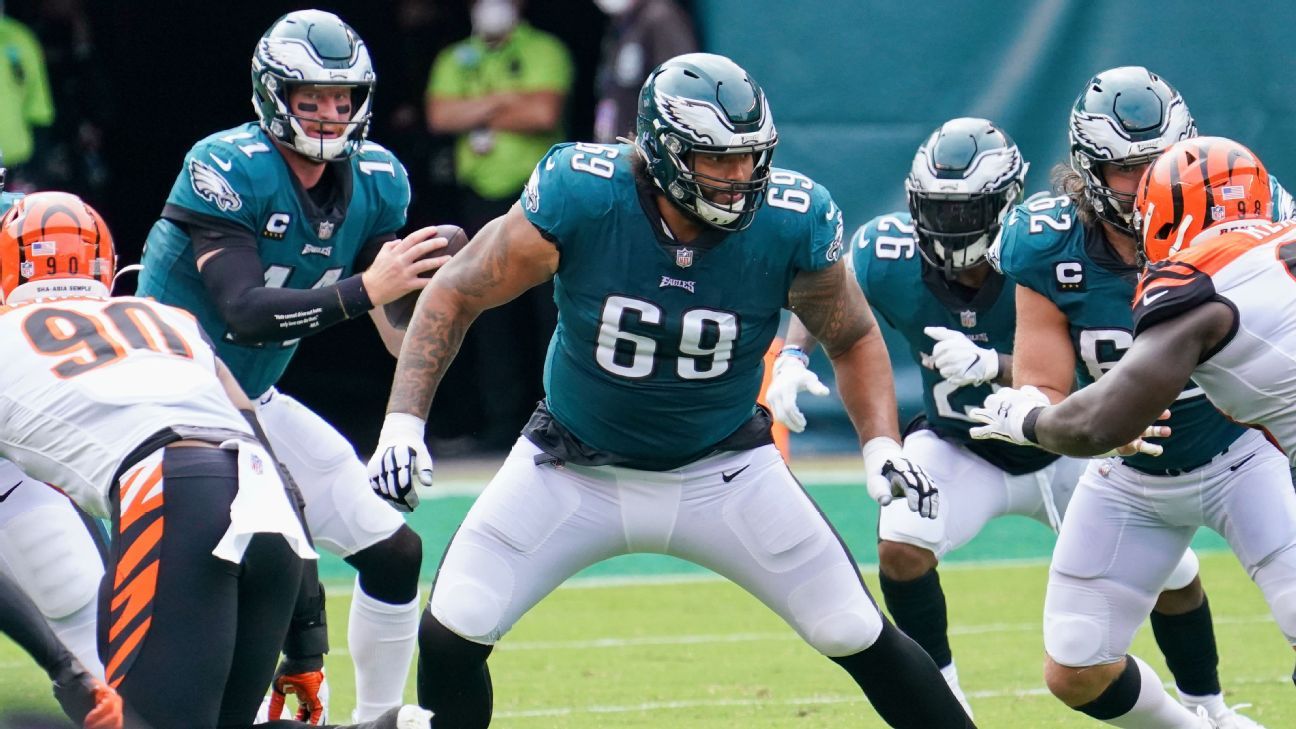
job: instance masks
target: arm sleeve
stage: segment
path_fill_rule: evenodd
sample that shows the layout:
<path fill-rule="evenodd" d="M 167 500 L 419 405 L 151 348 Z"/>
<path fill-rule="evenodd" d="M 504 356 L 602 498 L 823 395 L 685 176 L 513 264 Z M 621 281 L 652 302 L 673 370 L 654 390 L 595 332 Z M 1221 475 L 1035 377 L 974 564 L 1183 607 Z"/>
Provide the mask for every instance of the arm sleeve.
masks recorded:
<path fill-rule="evenodd" d="M 0 572 L 0 633 L 7 635 L 21 647 L 53 678 L 63 668 L 71 664 L 73 658 L 49 627 L 39 609 L 11 579 Z"/>
<path fill-rule="evenodd" d="M 206 261 L 201 271 L 208 292 L 235 342 L 247 344 L 289 340 L 316 333 L 329 326 L 365 313 L 373 307 L 358 273 L 331 286 L 303 290 L 265 287 L 261 261 L 255 249 L 234 245 Z M 206 233 L 193 234 L 195 240 Z"/>

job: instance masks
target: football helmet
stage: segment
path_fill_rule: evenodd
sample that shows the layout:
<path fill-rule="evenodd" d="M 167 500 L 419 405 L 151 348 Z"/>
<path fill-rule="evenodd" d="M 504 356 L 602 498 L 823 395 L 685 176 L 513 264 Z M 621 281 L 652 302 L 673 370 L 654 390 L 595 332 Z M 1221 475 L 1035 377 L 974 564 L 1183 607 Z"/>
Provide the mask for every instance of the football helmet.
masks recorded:
<path fill-rule="evenodd" d="M 58 298 L 80 296 L 105 298 L 109 296 L 116 260 L 112 237 L 101 215 L 75 195 L 59 192 L 38 192 L 18 199 L 0 221 L 0 295 L 6 305 L 41 298 Z"/>
<path fill-rule="evenodd" d="M 369 130 L 375 77 L 367 48 L 352 28 L 334 14 L 318 10 L 303 10 L 290 13 L 277 20 L 258 41 L 252 60 L 253 104 L 261 126 L 271 137 L 308 158 L 324 161 L 348 158 L 359 150 Z M 313 119 L 294 114 L 289 104 L 289 90 L 298 85 L 341 86 L 351 88 L 352 113 L 345 133 L 335 138 L 315 137 L 307 134 L 302 124 Z"/>
<path fill-rule="evenodd" d="M 748 227 L 762 203 L 769 182 L 771 157 L 778 139 L 766 96 L 758 84 L 739 66 L 724 56 L 702 53 L 680 55 L 665 62 L 651 72 L 641 90 L 635 144 L 646 165 L 649 176 L 670 201 L 707 225 L 732 232 Z M 751 154 L 755 160 L 750 180 L 731 180 L 698 173 L 689 167 L 690 152 L 710 154 Z M 735 194 L 734 201 L 725 205 L 707 198 L 706 192 Z"/>
<path fill-rule="evenodd" d="M 1193 118 L 1180 94 L 1156 74 L 1141 66 L 1125 66 L 1111 69 L 1098 74 L 1089 81 L 1077 99 L 1069 118 L 1070 164 L 1085 182 L 1085 195 L 1100 219 L 1128 235 L 1134 236 L 1131 220 L 1135 195 L 1115 191 L 1106 183 L 1103 166 L 1107 164 L 1128 168 L 1146 165 L 1170 144 L 1196 136 L 1197 132 Z"/>
<path fill-rule="evenodd" d="M 1021 200 L 1028 166 L 1013 140 L 992 122 L 978 118 L 956 118 L 941 125 L 919 147 L 905 185 L 919 250 L 925 260 L 949 277 L 983 262 L 1006 214 Z"/>
<path fill-rule="evenodd" d="M 1140 265 L 1159 261 L 1203 239 L 1249 224 L 1271 220 L 1272 204 L 1269 176 L 1263 164 L 1250 150 L 1235 141 L 1218 137 L 1199 137 L 1177 143 L 1165 150 L 1150 166 L 1139 184 L 1135 205 L 1136 249 Z"/>

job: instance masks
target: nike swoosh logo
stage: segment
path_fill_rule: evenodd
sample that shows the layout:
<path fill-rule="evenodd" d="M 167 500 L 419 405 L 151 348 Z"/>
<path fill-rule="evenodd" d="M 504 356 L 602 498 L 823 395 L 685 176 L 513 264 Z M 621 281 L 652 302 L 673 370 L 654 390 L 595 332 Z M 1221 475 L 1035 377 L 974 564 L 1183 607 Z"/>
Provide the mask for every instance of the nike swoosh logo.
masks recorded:
<path fill-rule="evenodd" d="M 1169 293 L 1169 289 L 1162 289 L 1155 292 L 1148 292 L 1143 295 L 1143 305 L 1146 306 L 1150 305 L 1156 300 Z"/>
<path fill-rule="evenodd" d="M 221 159 L 210 152 L 209 156 L 223 171 L 228 172 L 232 170 L 232 163 Z"/>
<path fill-rule="evenodd" d="M 555 161 L 552 157 L 546 161 L 545 169 L 548 171 L 553 169 L 555 165 Z"/>
<path fill-rule="evenodd" d="M 750 464 L 747 465 L 731 473 L 722 473 L 722 478 L 725 483 L 731 482 L 731 481 L 748 468 L 750 467 Z"/>
<path fill-rule="evenodd" d="M 17 488 L 22 484 L 22 480 L 16 483 L 2 495 L 0 495 L 0 502 L 5 501 L 13 492 Z"/>
<path fill-rule="evenodd" d="M 1232 472 L 1235 472 L 1255 457 L 1255 454 L 1253 454 L 1232 466 L 1228 469 Z"/>

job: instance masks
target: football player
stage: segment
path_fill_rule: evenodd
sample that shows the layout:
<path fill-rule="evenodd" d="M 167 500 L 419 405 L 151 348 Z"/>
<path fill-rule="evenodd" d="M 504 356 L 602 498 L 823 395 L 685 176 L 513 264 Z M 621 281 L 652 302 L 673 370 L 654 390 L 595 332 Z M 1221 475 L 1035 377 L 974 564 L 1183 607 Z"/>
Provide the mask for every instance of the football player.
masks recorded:
<path fill-rule="evenodd" d="M 1292 492 L 1292 482 L 1283 458 L 1255 433 L 1225 419 L 1191 382 L 1171 408 L 1172 437 L 1160 442 L 1165 452 L 1091 462 L 1076 490 L 1053 555 L 1045 609 L 1046 680 L 1051 691 L 1069 707 L 1118 726 L 1189 726 L 1194 707 L 1202 706 L 1223 728 L 1260 726 L 1225 705 L 1220 686 L 1209 604 L 1195 571 L 1179 569 L 1167 582 L 1161 562 L 1176 559 L 1188 542 L 1127 531 L 1128 507 L 1113 498 L 1119 484 L 1170 490 L 1190 479 L 1225 492 L 1228 483 L 1245 481 L 1252 494 Z M 1016 286 L 1017 327 L 1012 378 L 1016 386 L 1035 385 L 1052 400 L 1061 400 L 1078 382 L 1088 386 L 1114 366 L 1132 343 L 1133 320 L 1130 308 L 1138 273 L 1131 219 L 1136 184 L 1151 160 L 1170 144 L 1197 135 L 1184 99 L 1161 78 L 1141 67 L 1124 67 L 1102 72 L 1086 83 L 1070 115 L 1071 164 L 1055 170 L 1056 197 L 1040 195 L 1017 207 L 1006 221 L 993 256 Z M 1186 709 L 1172 700 L 1146 664 L 1124 652 L 1152 605 L 1151 623 Z M 1278 193 L 1275 215 L 1290 207 L 1290 197 Z M 1158 549 L 1157 559 L 1125 557 Z M 1151 590 L 1134 595 L 1123 588 L 1126 584 Z M 1155 594 L 1162 585 L 1181 589 Z"/>
<path fill-rule="evenodd" d="M 1266 169 L 1250 150 L 1228 139 L 1203 137 L 1175 143 L 1153 162 L 1140 183 L 1135 204 L 1136 256 L 1149 264 L 1133 299 L 1134 341 L 1126 354 L 1101 380 L 1050 407 L 1047 395 L 1035 388 L 1000 390 L 973 416 L 986 425 L 973 430 L 976 435 L 1039 445 L 1060 453 L 1090 455 L 1157 420 L 1194 382 L 1229 419 L 1254 426 L 1296 461 L 1296 416 L 1292 412 L 1291 360 L 1296 356 L 1296 333 L 1291 314 L 1296 298 L 1296 222 L 1271 223 L 1272 194 Z M 1227 479 L 1210 478 L 1213 474 L 1185 475 L 1154 489 L 1131 479 L 1110 478 L 1103 503 L 1121 503 L 1126 530 L 1119 548 L 1103 550 L 1116 561 L 1144 562 L 1150 568 L 1166 570 L 1165 554 L 1188 543 L 1199 526 L 1207 526 L 1223 535 L 1265 596 L 1285 637 L 1296 648 L 1296 493 L 1269 485 L 1279 482 L 1272 446 L 1261 441 L 1243 450 L 1252 459 L 1229 466 L 1213 463 L 1210 470 L 1230 472 Z M 1126 580 L 1112 585 L 1090 579 L 1084 586 L 1091 594 L 1107 596 L 1116 607 L 1142 615 L 1148 607 L 1147 584 Z M 1177 726 L 1167 722 L 1140 726 Z"/>
<path fill-rule="evenodd" d="M 905 183 L 909 209 L 875 217 L 856 232 L 847 255 L 855 276 L 874 311 L 905 338 L 913 361 L 922 367 L 924 413 L 906 428 L 903 455 L 922 466 L 942 488 L 942 508 L 934 519 L 922 519 L 898 503 L 882 508 L 879 523 L 879 578 L 887 608 L 898 626 L 933 657 L 957 697 L 967 706 L 949 644 L 946 602 L 936 567 L 942 557 L 972 540 L 990 520 L 1006 514 L 1021 514 L 1056 529 L 1085 461 L 1058 457 L 1042 450 L 972 440 L 967 410 L 983 402 L 992 389 L 1011 382 L 1011 352 L 1015 319 L 1013 288 L 986 262 L 986 253 L 1007 213 L 1021 200 L 1027 167 L 1017 146 L 1000 127 L 985 119 L 957 118 L 942 124 L 920 145 Z M 806 364 L 817 342 L 794 316 L 767 395 L 774 417 L 798 433 L 806 422 L 796 402 L 798 392 L 828 393 Z"/>
<path fill-rule="evenodd" d="M 797 483 L 771 441 L 769 413 L 754 406 L 767 352 L 785 305 L 797 312 L 830 353 L 865 451 L 869 494 L 883 502 L 900 499 L 927 518 L 939 513 L 938 494 L 924 473 L 901 455 L 890 366 L 884 342 L 861 295 L 842 263 L 842 216 L 826 189 L 799 173 L 770 166 L 777 137 L 766 96 L 742 68 L 723 56 L 688 53 L 657 66 L 642 88 L 636 139 L 622 145 L 560 144 L 543 158 L 514 208 L 491 223 L 436 277 L 421 297 L 400 357 L 379 448 L 369 466 L 377 489 L 400 499 L 418 478 L 430 481 L 432 462 L 423 443 L 424 419 L 439 381 L 475 315 L 552 278 L 560 317 L 545 371 L 547 396 L 448 546 L 420 631 L 419 702 L 435 711 L 438 729 L 488 726 L 493 709 L 487 659 L 495 643 L 535 604 L 578 569 L 629 552 L 662 552 L 695 562 L 735 581 L 786 620 L 809 644 L 847 670 L 890 726 L 928 729 L 973 726 L 929 657 L 879 613 L 839 537 Z"/>
<path fill-rule="evenodd" d="M 0 459 L 0 574 L 6 575 L 23 590 L 41 612 L 61 642 L 90 674 L 103 678 L 103 667 L 98 655 L 96 633 L 97 598 L 106 552 L 102 531 L 60 491 L 29 477 L 11 463 Z M 0 157 L 0 216 L 24 195 L 4 191 L 4 165 Z"/>
<path fill-rule="evenodd" d="M 414 648 L 419 612 L 417 584 L 421 562 L 421 541 L 397 512 L 370 491 L 365 470 L 351 446 L 333 427 L 302 404 L 274 387 L 302 338 L 344 320 L 369 314 L 394 355 L 402 336 L 379 308 L 425 286 L 427 274 L 446 260 L 434 253 L 446 243 L 427 227 L 400 238 L 410 194 L 405 168 L 389 151 L 367 139 L 375 78 L 366 45 L 344 21 L 329 13 L 305 9 L 283 16 L 258 40 L 252 61 L 253 101 L 258 120 L 205 137 L 189 151 L 158 222 L 148 236 L 138 294 L 193 312 L 251 400 L 276 452 L 304 494 L 306 517 L 315 543 L 345 558 L 358 572 L 348 624 L 349 648 L 356 669 L 356 721 L 369 719 L 400 702 Z M 319 666 L 303 666 L 293 675 L 316 674 Z M 308 690 L 319 682 L 302 680 L 298 690 Z"/>
<path fill-rule="evenodd" d="M 189 313 L 142 298 L 108 298 L 116 263 L 112 238 L 100 215 L 78 198 L 65 193 L 36 193 L 16 202 L 0 221 L 0 338 L 7 354 L 0 366 L 0 453 L 34 477 L 60 486 L 89 513 L 111 519 L 112 549 L 99 603 L 100 640 L 107 681 L 126 700 L 126 727 L 249 727 L 291 621 L 303 560 L 316 558 L 270 453 L 258 437 L 253 406 L 210 348 L 197 321 Z M 427 728 L 430 716 L 416 707 L 396 707 L 370 726 Z M 280 722 L 281 727 L 306 726 L 296 722 Z"/>

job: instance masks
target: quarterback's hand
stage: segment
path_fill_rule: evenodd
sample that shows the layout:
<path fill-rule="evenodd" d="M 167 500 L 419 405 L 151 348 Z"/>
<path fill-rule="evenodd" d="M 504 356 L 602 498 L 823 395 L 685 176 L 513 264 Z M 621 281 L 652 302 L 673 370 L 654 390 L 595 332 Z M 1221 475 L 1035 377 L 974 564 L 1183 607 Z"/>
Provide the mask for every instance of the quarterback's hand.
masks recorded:
<path fill-rule="evenodd" d="M 437 237 L 437 226 L 427 226 L 414 231 L 402 239 L 385 242 L 370 266 L 361 276 L 364 288 L 373 306 L 378 307 L 389 303 L 412 291 L 422 290 L 430 279 L 419 275 L 437 270 L 451 259 L 449 255 L 431 256 L 434 252 L 445 247 L 448 243 L 447 238 Z"/>
<path fill-rule="evenodd" d="M 971 410 L 968 415 L 975 421 L 984 424 L 969 430 L 973 438 L 982 439 L 996 439 L 1022 445 L 1033 444 L 1023 434 L 1023 426 L 1026 416 L 1035 409 L 1049 406 L 1050 402 L 1047 396 L 1034 386 L 1025 386 L 1021 388 L 1002 388 L 988 396 L 982 406 Z"/>
<path fill-rule="evenodd" d="M 285 659 L 278 667 L 272 681 L 272 688 L 267 717 L 269 721 L 279 720 L 282 716 L 287 695 L 295 695 L 298 701 L 298 708 L 292 719 L 312 725 L 322 725 L 328 720 L 328 708 L 329 690 L 327 680 L 324 674 L 322 656 L 311 659 Z"/>
<path fill-rule="evenodd" d="M 903 497 L 907 499 L 910 509 L 927 518 L 936 518 L 939 506 L 939 491 L 922 468 L 901 455 L 901 446 L 889 437 L 877 437 L 868 441 L 863 448 L 863 454 L 866 477 L 866 485 L 870 495 L 882 506 L 890 504 L 894 498 Z"/>
<path fill-rule="evenodd" d="M 402 413 L 389 413 L 384 421 L 377 448 L 367 465 L 371 488 L 400 511 L 413 511 L 420 502 L 415 486 L 417 482 L 430 487 L 432 483 L 433 462 L 424 438 L 425 421 L 413 415 Z"/>
<path fill-rule="evenodd" d="M 766 392 L 766 398 L 775 419 L 793 432 L 800 433 L 805 429 L 806 418 L 797 405 L 797 396 L 802 390 L 817 396 L 826 396 L 830 391 L 813 372 L 809 371 L 802 359 L 795 355 L 780 355 L 775 361 L 773 368 L 773 376 Z"/>
<path fill-rule="evenodd" d="M 957 387 L 969 385 L 980 385 L 994 380 L 999 374 L 999 354 L 993 349 L 979 347 L 963 333 L 943 327 L 930 326 L 924 328 L 924 334 L 936 340 L 930 360 L 932 367 L 937 370 L 945 380 Z"/>

